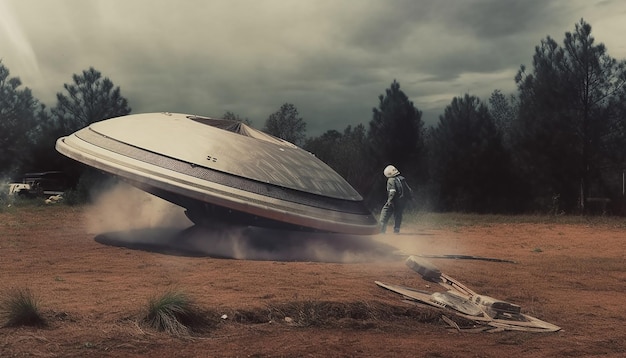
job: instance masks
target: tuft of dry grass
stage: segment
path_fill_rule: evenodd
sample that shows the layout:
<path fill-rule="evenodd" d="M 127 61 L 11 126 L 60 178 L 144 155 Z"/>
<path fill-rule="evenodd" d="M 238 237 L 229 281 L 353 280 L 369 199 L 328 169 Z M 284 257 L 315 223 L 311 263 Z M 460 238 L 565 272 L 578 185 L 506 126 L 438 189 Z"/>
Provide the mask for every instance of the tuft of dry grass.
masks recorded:
<path fill-rule="evenodd" d="M 21 289 L 12 289 L 4 295 L 0 301 L 0 315 L 5 322 L 4 326 L 9 327 L 30 326 L 39 327 L 43 327 L 47 325 L 46 321 L 40 312 L 38 302 L 31 290 L 27 288 L 23 288 Z"/>
<path fill-rule="evenodd" d="M 207 311 L 200 309 L 187 294 L 179 291 L 168 291 L 161 295 L 150 298 L 148 304 L 147 313 L 143 316 L 141 321 L 148 326 L 158 331 L 162 331 L 175 336 L 186 336 L 194 332 L 199 332 L 214 326 L 216 321 L 212 320 L 209 316 L 217 316 Z"/>

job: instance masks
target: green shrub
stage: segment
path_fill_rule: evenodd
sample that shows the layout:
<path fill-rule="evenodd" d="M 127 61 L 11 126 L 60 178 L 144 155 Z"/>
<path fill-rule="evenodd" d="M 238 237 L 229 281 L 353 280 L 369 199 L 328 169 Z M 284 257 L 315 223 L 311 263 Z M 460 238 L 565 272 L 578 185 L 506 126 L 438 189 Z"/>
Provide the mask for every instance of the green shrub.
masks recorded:
<path fill-rule="evenodd" d="M 5 326 L 11 327 L 24 326 L 32 326 L 41 327 L 46 326 L 46 321 L 40 313 L 37 300 L 29 289 L 15 289 L 10 291 L 4 296 L 0 302 L 0 313 L 5 322 Z"/>

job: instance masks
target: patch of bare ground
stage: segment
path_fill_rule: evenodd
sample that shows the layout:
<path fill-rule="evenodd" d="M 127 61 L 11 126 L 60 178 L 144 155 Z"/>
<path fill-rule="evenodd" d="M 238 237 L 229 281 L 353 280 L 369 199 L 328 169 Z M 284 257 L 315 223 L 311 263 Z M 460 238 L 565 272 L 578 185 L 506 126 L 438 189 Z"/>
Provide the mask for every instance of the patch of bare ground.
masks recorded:
<path fill-rule="evenodd" d="M 168 356 L 173 357 L 324 357 L 328 356 L 517 357 L 593 356 L 620 357 L 626 355 L 626 336 L 623 329 L 626 313 L 622 303 L 626 292 L 626 233 L 623 222 L 616 218 L 593 223 L 550 220 L 507 222 L 503 220 L 443 225 L 427 214 L 410 218 L 401 235 L 383 235 L 375 237 L 328 239 L 288 237 L 278 232 L 265 233 L 260 247 L 249 232 L 244 240 L 205 232 L 199 237 L 180 236 L 173 230 L 157 229 L 127 233 L 94 231 L 90 207 L 39 206 L 4 209 L 0 214 L 0 292 L 20 288 L 32 291 L 48 324 L 44 327 L 0 327 L 0 356 L 79 357 L 89 356 L 118 357 Z M 445 259 L 430 259 L 433 264 L 477 292 L 521 305 L 523 312 L 562 327 L 560 332 L 539 334 L 526 332 L 470 333 L 449 328 L 437 310 L 407 304 L 398 296 L 373 284 L 377 280 L 433 291 L 432 283 L 426 282 L 403 264 L 407 254 L 459 254 L 501 258 L 517 262 L 511 263 Z M 185 292 L 214 324 L 187 335 L 176 336 L 151 329 L 140 323 L 151 297 L 171 290 Z M 254 256 L 248 260 L 228 258 L 228 254 Z M 211 245 L 220 248 L 219 255 L 211 255 Z"/>

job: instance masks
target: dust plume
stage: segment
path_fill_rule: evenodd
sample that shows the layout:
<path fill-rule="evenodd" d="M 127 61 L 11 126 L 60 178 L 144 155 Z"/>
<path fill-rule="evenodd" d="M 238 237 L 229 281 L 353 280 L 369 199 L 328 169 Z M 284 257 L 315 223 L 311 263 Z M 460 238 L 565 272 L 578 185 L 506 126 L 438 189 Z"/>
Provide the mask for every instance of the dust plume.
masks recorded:
<path fill-rule="evenodd" d="M 215 257 L 254 260 L 334 262 L 368 262 L 395 258 L 395 247 L 376 241 L 373 237 L 283 230 L 222 223 L 215 223 L 209 226 L 193 225 L 185 216 L 184 209 L 126 184 L 122 183 L 101 194 L 87 212 L 87 223 L 89 232 L 97 235 L 94 240 L 104 244 L 175 255 Z"/>
<path fill-rule="evenodd" d="M 95 200 L 94 204 L 87 209 L 87 227 L 90 233 L 101 233 L 107 231 L 124 231 L 160 227 L 185 228 L 192 224 L 186 217 L 182 208 L 138 189 L 124 182 L 120 182 L 110 189 L 100 193 Z"/>

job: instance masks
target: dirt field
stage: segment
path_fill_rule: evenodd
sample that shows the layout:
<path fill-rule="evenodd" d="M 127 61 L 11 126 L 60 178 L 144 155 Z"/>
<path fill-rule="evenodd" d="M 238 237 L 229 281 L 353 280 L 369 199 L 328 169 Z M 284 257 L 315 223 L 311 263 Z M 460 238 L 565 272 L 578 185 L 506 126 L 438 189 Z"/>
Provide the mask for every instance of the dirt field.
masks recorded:
<path fill-rule="evenodd" d="M 157 217 L 140 202 L 117 209 L 112 202 L 93 207 L 50 206 L 1 209 L 0 214 L 0 294 L 14 288 L 29 288 L 35 295 L 49 326 L 42 328 L 0 328 L 0 356 L 73 357 L 93 356 L 122 357 L 364 357 L 541 357 L 626 356 L 626 306 L 626 224 L 623 219 L 607 219 L 586 224 L 572 224 L 556 218 L 543 223 L 515 223 L 437 224 L 430 215 L 419 215 L 406 223 L 402 234 L 360 238 L 289 235 L 278 232 L 220 228 L 202 232 L 179 229 L 191 225 L 176 210 Z M 432 263 L 477 292 L 521 305 L 523 312 L 562 327 L 557 333 L 502 332 L 498 333 L 472 333 L 451 329 L 437 312 L 402 302 L 401 297 L 374 284 L 378 280 L 431 291 L 435 287 L 405 266 L 403 254 L 465 254 L 513 260 L 517 263 L 490 262 L 473 260 L 430 259 Z M 147 329 L 138 322 L 150 298 L 170 290 L 184 291 L 201 306 L 227 319 L 216 318 L 217 325 L 210 330 L 182 338 Z M 322 302 L 349 307 L 362 307 L 372 315 L 354 315 L 304 324 L 295 317 L 288 323 L 275 307 L 311 307 Z"/>

